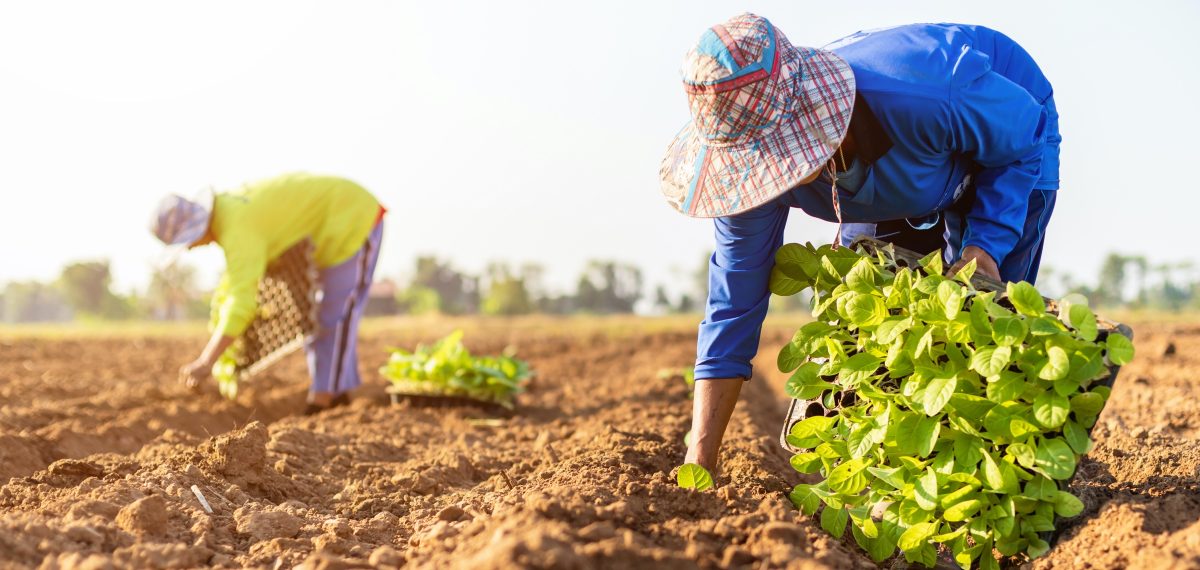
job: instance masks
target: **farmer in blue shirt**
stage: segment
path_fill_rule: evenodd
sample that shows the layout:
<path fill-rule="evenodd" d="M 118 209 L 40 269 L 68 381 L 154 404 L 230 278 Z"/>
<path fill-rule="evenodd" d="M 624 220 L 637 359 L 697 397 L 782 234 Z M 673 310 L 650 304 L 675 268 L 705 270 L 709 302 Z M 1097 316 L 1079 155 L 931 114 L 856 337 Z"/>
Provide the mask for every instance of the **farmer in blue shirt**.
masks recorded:
<path fill-rule="evenodd" d="M 670 145 L 660 173 L 663 193 L 674 207 L 688 216 L 714 218 L 716 247 L 710 263 L 708 304 L 699 331 L 692 437 L 686 460 L 715 470 L 721 441 L 744 380 L 749 378 L 769 300 L 768 280 L 791 208 L 840 225 L 836 239 L 844 243 L 863 233 L 924 253 L 941 248 L 954 269 L 973 259 L 980 274 L 1009 281 L 1035 281 L 1046 227 L 1056 199 L 1060 135 L 1051 86 L 1027 52 L 1006 36 L 985 27 L 949 24 L 921 24 L 857 33 L 821 49 L 792 46 L 782 32 L 765 19 L 746 13 L 707 30 L 684 60 L 683 79 L 693 119 Z"/>

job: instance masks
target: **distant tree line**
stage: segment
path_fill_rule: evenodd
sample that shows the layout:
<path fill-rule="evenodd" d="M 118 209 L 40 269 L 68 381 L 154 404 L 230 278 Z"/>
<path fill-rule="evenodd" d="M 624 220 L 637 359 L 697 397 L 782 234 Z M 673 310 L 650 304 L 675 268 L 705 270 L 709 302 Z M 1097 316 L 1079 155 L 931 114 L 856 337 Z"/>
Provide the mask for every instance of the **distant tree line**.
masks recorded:
<path fill-rule="evenodd" d="M 150 284 L 144 293 L 117 294 L 112 289 L 110 263 L 106 260 L 72 262 L 63 268 L 57 280 L 49 283 L 34 281 L 16 281 L 7 283 L 0 291 L 0 322 L 48 322 L 78 319 L 117 320 L 137 318 L 164 319 L 179 319 L 207 317 L 208 302 L 196 285 L 196 273 L 193 267 L 175 264 L 153 272 Z"/>
<path fill-rule="evenodd" d="M 405 282 L 385 278 L 374 285 L 368 310 L 370 314 L 520 315 L 533 313 L 554 314 L 618 314 L 639 311 L 660 314 L 701 312 L 707 292 L 708 256 L 692 270 L 674 270 L 684 276 L 685 291 L 672 295 L 664 284 L 655 285 L 649 297 L 642 271 L 634 265 L 611 260 L 588 260 L 570 292 L 553 292 L 544 283 L 545 267 L 535 263 L 515 265 L 503 262 L 489 263 L 479 275 L 459 270 L 450 261 L 431 256 L 417 257 L 411 275 Z M 110 264 L 105 259 L 69 263 L 54 282 L 10 281 L 0 291 L 0 322 L 37 322 L 81 319 L 133 319 L 175 320 L 207 318 L 209 310 L 208 294 L 198 284 L 197 271 L 189 265 L 175 264 L 154 270 L 147 290 L 120 294 L 112 290 Z M 1094 283 L 1084 283 L 1051 267 L 1044 267 L 1038 284 L 1045 293 L 1058 296 L 1074 291 L 1088 296 L 1095 306 L 1173 310 L 1200 309 L 1200 273 L 1192 262 L 1151 264 L 1144 256 L 1113 253 L 1106 256 Z M 805 310 L 804 295 L 773 299 L 772 310 Z"/>
<path fill-rule="evenodd" d="M 502 262 L 488 264 L 482 275 L 473 275 L 456 269 L 449 261 L 430 256 L 423 256 L 416 259 L 414 274 L 404 286 L 391 282 L 396 291 L 395 312 L 417 314 L 423 313 L 509 315 L 537 313 L 554 314 L 588 313 L 595 314 L 631 313 L 643 298 L 644 282 L 642 271 L 634 265 L 610 260 L 592 260 L 587 263 L 572 292 L 552 293 L 544 283 L 545 268 L 539 264 L 528 263 L 517 266 Z M 390 312 L 382 308 L 372 312 L 381 313 Z"/>
<path fill-rule="evenodd" d="M 1056 272 L 1053 268 L 1044 268 L 1039 283 L 1045 283 L 1056 292 L 1063 294 L 1073 292 L 1084 294 L 1095 306 L 1167 310 L 1200 309 L 1200 273 L 1192 261 L 1152 263 L 1144 256 L 1110 253 L 1105 257 L 1094 284 L 1080 283 L 1069 274 Z"/>
<path fill-rule="evenodd" d="M 582 313 L 597 314 L 632 313 L 642 299 L 645 286 L 642 271 L 634 265 L 611 260 L 589 260 L 571 292 L 551 292 L 544 283 L 545 270 L 540 264 L 528 263 L 517 266 L 503 262 L 489 263 L 480 275 L 458 270 L 448 261 L 431 256 L 417 257 L 412 275 L 404 284 L 388 278 L 373 285 L 368 314 L 520 315 L 533 313 L 560 314 Z M 57 280 L 49 283 L 34 281 L 9 282 L 0 291 L 0 323 L 69 321 L 75 319 L 117 320 L 134 318 L 160 320 L 204 319 L 209 315 L 208 292 L 198 285 L 196 268 L 176 263 L 153 271 L 147 290 L 120 294 L 113 292 L 110 265 L 107 260 L 73 262 L 64 267 Z M 689 312 L 695 308 L 694 297 L 686 294 L 674 301 L 660 285 L 654 303 L 655 312 Z"/>

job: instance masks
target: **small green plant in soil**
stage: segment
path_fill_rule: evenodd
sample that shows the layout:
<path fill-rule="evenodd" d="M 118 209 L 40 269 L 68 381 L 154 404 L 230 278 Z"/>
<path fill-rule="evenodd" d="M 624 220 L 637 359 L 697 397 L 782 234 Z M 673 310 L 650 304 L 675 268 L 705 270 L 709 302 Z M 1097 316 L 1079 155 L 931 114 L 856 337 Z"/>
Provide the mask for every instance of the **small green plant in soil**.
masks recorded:
<path fill-rule="evenodd" d="M 711 474 L 703 467 L 697 464 L 692 463 L 688 463 L 681 466 L 677 474 L 677 483 L 682 488 L 703 491 L 713 487 L 714 483 Z"/>
<path fill-rule="evenodd" d="M 381 368 L 382 375 L 391 382 L 393 391 L 401 394 L 462 397 L 500 405 L 510 409 L 514 407 L 514 400 L 532 374 L 527 362 L 515 358 L 510 348 L 501 356 L 476 356 L 471 354 L 462 343 L 463 333 L 460 329 L 431 345 L 419 345 L 412 353 L 402 349 L 393 349 L 386 365 Z"/>
<path fill-rule="evenodd" d="M 658 371 L 658 378 L 666 380 L 672 380 L 681 378 L 688 388 L 688 399 L 694 398 L 694 390 L 695 384 L 694 367 L 682 367 L 680 368 L 665 368 Z M 691 431 L 689 430 L 684 437 L 684 442 L 685 446 L 690 446 L 691 442 Z"/>
<path fill-rule="evenodd" d="M 665 368 L 658 371 L 658 379 L 668 380 L 681 379 L 686 385 L 688 389 L 688 395 L 690 399 L 693 395 L 695 382 L 694 371 L 694 367 L 669 368 Z"/>
<path fill-rule="evenodd" d="M 785 389 L 792 398 L 820 401 L 830 412 L 795 423 L 786 439 L 802 451 L 790 460 L 796 471 L 820 475 L 820 483 L 796 485 L 789 497 L 806 515 L 820 514 L 821 527 L 840 539 L 849 527 L 855 541 L 877 562 L 893 556 L 898 548 L 908 561 L 934 567 L 940 544 L 961 567 L 999 568 L 995 555 L 1036 558 L 1050 549 L 1043 534 L 1054 530 L 1056 517 L 1076 517 L 1085 506 L 1064 488 L 1081 458 L 1093 445 L 1089 434 L 1111 391 L 1096 382 L 1133 358 L 1132 342 L 1123 335 L 1101 329 L 1093 312 L 1079 299 L 1064 300 L 1053 313 L 1032 284 L 1011 282 L 1003 294 L 977 290 L 972 284 L 973 262 L 952 278 L 945 277 L 940 251 L 928 256 L 915 268 L 899 266 L 888 248 L 870 256 L 851 249 L 788 244 L 779 249 L 769 285 L 774 293 L 787 296 L 812 288 L 814 321 L 801 327 L 777 357 L 780 370 L 791 373 Z"/>

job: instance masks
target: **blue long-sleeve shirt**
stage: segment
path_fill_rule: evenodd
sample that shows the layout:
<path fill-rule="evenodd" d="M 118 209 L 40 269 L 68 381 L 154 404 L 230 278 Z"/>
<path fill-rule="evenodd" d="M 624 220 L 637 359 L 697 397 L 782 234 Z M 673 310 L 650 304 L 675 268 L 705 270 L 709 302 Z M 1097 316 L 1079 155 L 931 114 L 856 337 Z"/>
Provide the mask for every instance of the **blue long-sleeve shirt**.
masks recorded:
<path fill-rule="evenodd" d="M 859 189 L 838 188 L 843 222 L 864 223 L 924 217 L 950 206 L 968 174 L 972 175 L 976 198 L 967 218 L 962 247 L 977 245 L 1001 264 L 1020 237 L 1032 189 L 1057 190 L 1060 133 L 1050 84 L 1027 52 L 1005 35 L 985 27 L 950 24 L 917 24 L 853 34 L 826 47 L 847 61 L 855 73 L 858 100 L 850 126 L 867 169 Z M 771 202 L 746 213 L 715 219 L 715 251 L 710 261 L 709 294 L 705 318 L 699 327 L 696 379 L 749 377 L 769 299 L 769 276 L 791 207 L 826 221 L 836 221 L 829 182 L 823 179 L 797 187 Z"/>

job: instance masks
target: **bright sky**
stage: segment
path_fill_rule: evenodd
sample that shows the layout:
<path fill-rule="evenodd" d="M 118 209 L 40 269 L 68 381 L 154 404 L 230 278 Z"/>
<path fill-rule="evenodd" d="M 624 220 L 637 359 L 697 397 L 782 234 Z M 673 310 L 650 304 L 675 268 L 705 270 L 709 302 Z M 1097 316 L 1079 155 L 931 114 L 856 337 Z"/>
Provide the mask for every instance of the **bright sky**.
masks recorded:
<path fill-rule="evenodd" d="M 479 270 L 492 258 L 545 263 L 551 286 L 566 290 L 589 258 L 618 258 L 646 269 L 649 284 L 690 287 L 690 273 L 711 245 L 711 222 L 677 215 L 659 196 L 657 175 L 664 146 L 689 117 L 678 71 L 684 54 L 705 28 L 746 9 L 768 17 L 797 44 L 818 46 L 858 30 L 918 21 L 954 21 L 987 24 L 1013 37 L 1035 56 L 1055 87 L 1063 134 L 1062 189 L 1048 235 L 1045 263 L 1091 280 L 1106 251 L 1147 252 L 1153 261 L 1200 259 L 1195 231 L 1200 192 L 1189 176 L 1200 119 L 1195 93 L 1200 92 L 1200 2 L 961 2 L 726 2 L 689 0 L 641 2 L 287 2 L 274 2 L 11 2 L 0 7 L 0 280 L 53 279 L 69 260 L 111 258 L 119 290 L 145 286 L 158 245 L 145 226 L 160 194 L 226 186 L 295 169 L 343 175 L 367 185 L 391 210 L 379 276 L 408 272 L 416 255 L 430 253 L 452 258 L 464 269 Z M 790 220 L 789 239 L 828 241 L 833 229 L 796 211 Z M 218 250 L 190 254 L 210 285 L 221 265 Z"/>

